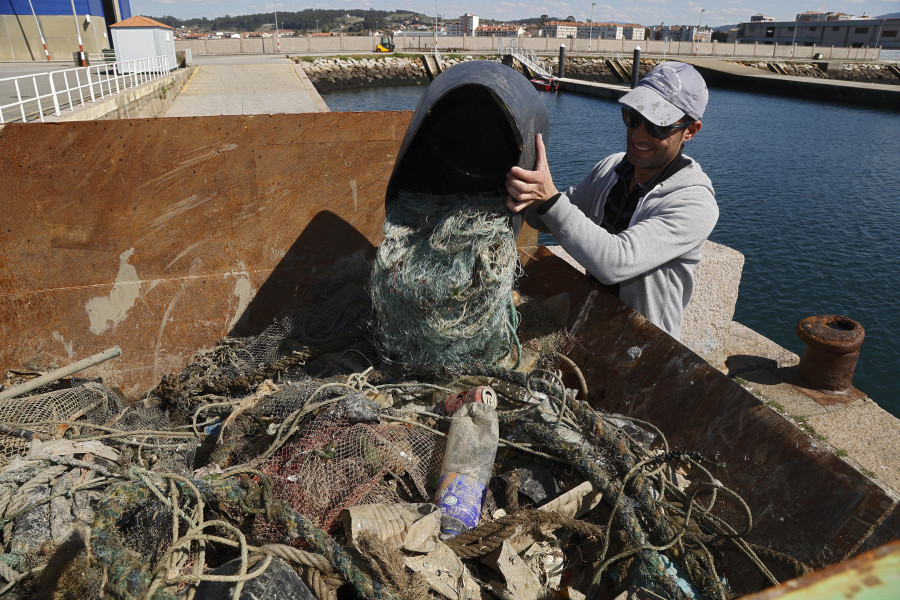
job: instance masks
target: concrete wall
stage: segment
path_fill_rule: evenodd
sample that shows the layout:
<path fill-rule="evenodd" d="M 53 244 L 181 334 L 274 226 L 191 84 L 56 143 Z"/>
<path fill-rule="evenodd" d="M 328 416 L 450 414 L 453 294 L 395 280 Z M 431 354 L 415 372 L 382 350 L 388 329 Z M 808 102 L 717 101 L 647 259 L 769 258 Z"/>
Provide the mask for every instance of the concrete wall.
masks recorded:
<path fill-rule="evenodd" d="M 675 56 L 698 56 L 725 58 L 752 58 L 811 59 L 817 54 L 822 54 L 822 60 L 877 60 L 880 49 L 860 48 L 724 43 L 715 42 L 703 43 L 644 40 L 603 40 L 544 38 L 519 38 L 518 47 L 540 53 L 557 54 L 562 43 L 569 53 L 588 53 L 608 55 L 616 53 L 631 55 L 636 46 L 640 46 L 644 55 Z M 381 38 L 365 36 L 335 36 L 331 37 L 288 37 L 280 39 L 280 52 L 286 54 L 333 53 L 349 52 L 372 53 Z M 191 49 L 194 56 L 251 53 L 275 53 L 275 38 L 260 39 L 222 40 L 188 40 L 176 42 L 176 50 Z M 496 51 L 503 40 L 498 38 L 463 36 L 438 36 L 438 50 L 445 52 L 469 52 L 480 53 Z M 434 38 L 425 36 L 394 37 L 395 49 L 400 52 L 431 51 L 434 45 Z"/>
<path fill-rule="evenodd" d="M 34 17 L 30 15 L 0 15 L 0 60 L 30 61 L 46 61 Z M 52 60 L 66 60 L 74 62 L 72 53 L 78 51 L 78 44 L 73 15 L 57 16 L 38 15 L 38 19 Z M 82 41 L 85 51 L 90 54 L 99 53 L 102 49 L 110 47 L 103 17 L 92 16 L 90 23 L 86 22 L 84 15 L 79 15 L 78 20 L 80 25 Z"/>

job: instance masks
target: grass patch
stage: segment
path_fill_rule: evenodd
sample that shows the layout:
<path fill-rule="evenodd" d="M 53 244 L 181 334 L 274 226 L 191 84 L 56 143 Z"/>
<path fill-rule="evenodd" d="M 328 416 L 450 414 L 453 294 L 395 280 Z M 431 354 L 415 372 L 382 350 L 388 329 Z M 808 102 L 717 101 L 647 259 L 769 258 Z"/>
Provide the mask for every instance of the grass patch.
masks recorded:
<path fill-rule="evenodd" d="M 818 434 L 815 430 L 808 422 L 808 418 L 804 416 L 794 415 L 790 415 L 791 420 L 792 420 L 796 423 L 798 427 L 810 436 L 818 440 Z"/>
<path fill-rule="evenodd" d="M 780 413 L 785 413 L 785 407 L 778 402 L 769 400 L 765 402 L 766 405 Z"/>
<path fill-rule="evenodd" d="M 868 478 L 873 479 L 875 479 L 875 473 L 863 467 L 860 467 L 860 471 Z"/>
<path fill-rule="evenodd" d="M 834 454 L 839 457 L 846 457 L 849 455 L 848 454 L 847 450 L 839 448 L 835 449 Z"/>

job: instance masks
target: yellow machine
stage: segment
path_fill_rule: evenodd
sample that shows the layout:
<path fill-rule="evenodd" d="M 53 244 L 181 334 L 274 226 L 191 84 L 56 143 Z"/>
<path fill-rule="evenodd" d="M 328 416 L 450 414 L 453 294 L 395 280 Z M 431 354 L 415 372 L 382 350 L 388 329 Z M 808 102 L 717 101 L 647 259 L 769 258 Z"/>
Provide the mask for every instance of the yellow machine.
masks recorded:
<path fill-rule="evenodd" d="M 375 47 L 375 52 L 393 52 L 395 47 L 393 43 L 392 38 L 387 36 L 382 36 L 379 44 Z"/>

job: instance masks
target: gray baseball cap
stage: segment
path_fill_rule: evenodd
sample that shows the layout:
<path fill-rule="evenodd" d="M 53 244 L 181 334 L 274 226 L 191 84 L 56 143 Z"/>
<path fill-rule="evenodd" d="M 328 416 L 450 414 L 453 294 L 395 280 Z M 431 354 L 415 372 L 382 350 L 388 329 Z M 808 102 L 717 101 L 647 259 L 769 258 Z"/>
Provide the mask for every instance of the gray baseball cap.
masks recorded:
<path fill-rule="evenodd" d="M 658 64 L 639 82 L 638 86 L 618 100 L 637 111 L 651 122 L 661 126 L 673 124 L 685 115 L 700 120 L 708 103 L 708 88 L 703 78 L 693 66 L 680 62 L 671 61 Z"/>

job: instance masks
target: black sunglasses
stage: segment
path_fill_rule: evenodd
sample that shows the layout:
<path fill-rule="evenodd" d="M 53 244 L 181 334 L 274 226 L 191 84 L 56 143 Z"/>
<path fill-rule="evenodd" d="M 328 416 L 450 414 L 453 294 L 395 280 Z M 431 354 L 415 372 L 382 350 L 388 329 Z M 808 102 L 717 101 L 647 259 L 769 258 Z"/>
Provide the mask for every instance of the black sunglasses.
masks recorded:
<path fill-rule="evenodd" d="M 665 140 L 674 130 L 689 127 L 692 123 L 692 121 L 663 126 L 657 125 L 649 121 L 637 111 L 629 107 L 622 106 L 622 117 L 626 126 L 631 129 L 636 129 L 643 123 L 649 135 L 659 140 Z"/>

